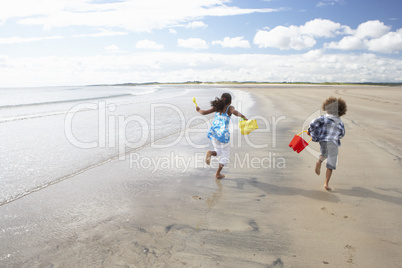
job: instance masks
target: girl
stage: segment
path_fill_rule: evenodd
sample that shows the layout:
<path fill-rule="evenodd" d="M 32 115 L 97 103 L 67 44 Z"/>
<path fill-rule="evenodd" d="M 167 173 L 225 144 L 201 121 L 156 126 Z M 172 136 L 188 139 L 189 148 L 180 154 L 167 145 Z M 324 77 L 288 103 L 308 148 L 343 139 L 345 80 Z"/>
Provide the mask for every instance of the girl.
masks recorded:
<path fill-rule="evenodd" d="M 216 112 L 212 125 L 207 135 L 211 140 L 214 147 L 214 151 L 207 151 L 205 160 L 208 165 L 210 165 L 211 156 L 220 157 L 219 165 L 215 176 L 217 179 L 221 179 L 226 176 L 221 173 L 222 168 L 228 163 L 230 155 L 230 146 L 229 142 L 230 138 L 229 127 L 230 117 L 233 113 L 236 116 L 244 118 L 245 120 L 249 120 L 234 108 L 231 104 L 232 96 L 228 93 L 223 93 L 220 99 L 218 98 L 211 102 L 212 107 L 208 110 L 201 110 L 197 105 L 196 110 L 203 115 L 207 115 Z"/>

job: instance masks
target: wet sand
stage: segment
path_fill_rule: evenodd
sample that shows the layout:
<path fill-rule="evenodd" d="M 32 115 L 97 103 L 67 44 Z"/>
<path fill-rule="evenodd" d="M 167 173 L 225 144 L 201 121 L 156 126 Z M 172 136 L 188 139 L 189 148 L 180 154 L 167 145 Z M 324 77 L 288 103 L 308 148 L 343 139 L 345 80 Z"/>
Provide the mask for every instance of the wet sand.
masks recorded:
<path fill-rule="evenodd" d="M 249 135 L 252 146 L 235 131 L 231 134 L 235 145 L 231 150 L 231 164 L 222 171 L 227 177 L 219 181 L 214 179 L 215 168 L 203 166 L 204 149 L 193 148 L 185 138 L 173 147 L 156 149 L 149 146 L 135 151 L 141 159 L 169 159 L 177 164 L 154 171 L 151 164 L 149 168 L 137 168 L 128 155 L 125 161 L 116 159 L 0 207 L 0 266 L 5 267 L 320 267 L 398 267 L 402 259 L 402 183 L 401 178 L 402 136 L 402 91 L 401 87 L 267 85 L 253 86 L 242 85 L 235 88 L 251 92 L 255 99 L 255 106 L 247 117 L 258 116 L 266 118 L 269 126 L 259 119 L 260 129 Z M 330 182 L 333 192 L 323 189 L 324 175 L 318 176 L 314 173 L 318 144 L 311 144 L 298 155 L 287 146 L 293 136 L 303 130 L 303 123 L 318 112 L 324 99 L 331 95 L 344 98 L 348 105 L 348 112 L 342 119 L 347 130 L 340 149 L 339 165 Z M 193 133 L 192 143 L 202 143 L 206 138 L 204 133 Z M 188 160 L 190 164 L 186 172 L 180 159 Z M 177 138 L 173 136 L 159 142 L 166 143 Z"/>

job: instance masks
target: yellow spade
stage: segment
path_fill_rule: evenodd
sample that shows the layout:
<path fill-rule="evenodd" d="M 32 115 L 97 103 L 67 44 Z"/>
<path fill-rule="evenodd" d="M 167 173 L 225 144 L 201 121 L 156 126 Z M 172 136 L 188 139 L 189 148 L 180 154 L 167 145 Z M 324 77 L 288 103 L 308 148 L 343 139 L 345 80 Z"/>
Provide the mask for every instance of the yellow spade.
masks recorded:
<path fill-rule="evenodd" d="M 193 97 L 193 102 L 198 108 L 198 105 L 197 105 L 195 97 Z"/>

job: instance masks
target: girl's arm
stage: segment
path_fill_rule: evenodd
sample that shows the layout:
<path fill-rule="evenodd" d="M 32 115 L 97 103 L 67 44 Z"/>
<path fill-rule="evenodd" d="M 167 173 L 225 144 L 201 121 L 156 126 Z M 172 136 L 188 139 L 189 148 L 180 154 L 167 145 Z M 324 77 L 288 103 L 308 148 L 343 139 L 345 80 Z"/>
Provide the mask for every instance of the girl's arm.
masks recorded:
<path fill-rule="evenodd" d="M 201 110 L 200 107 L 197 106 L 196 109 L 199 113 L 203 115 L 207 115 L 212 113 L 215 112 L 215 108 L 211 108 L 208 110 Z"/>
<path fill-rule="evenodd" d="M 233 106 L 230 106 L 229 110 L 230 114 L 234 114 L 235 116 L 240 117 L 246 120 L 248 120 L 245 116 L 236 110 L 235 109 Z"/>

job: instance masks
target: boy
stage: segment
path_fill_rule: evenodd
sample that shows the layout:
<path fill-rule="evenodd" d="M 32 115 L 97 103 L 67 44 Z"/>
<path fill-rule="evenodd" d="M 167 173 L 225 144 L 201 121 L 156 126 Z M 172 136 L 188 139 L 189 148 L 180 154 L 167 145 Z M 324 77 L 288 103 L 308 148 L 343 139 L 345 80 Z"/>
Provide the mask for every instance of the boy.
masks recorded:
<path fill-rule="evenodd" d="M 332 173 L 332 171 L 336 169 L 338 152 L 338 148 L 341 144 L 340 140 L 345 134 L 345 127 L 339 116 L 346 114 L 347 108 L 345 101 L 334 97 L 331 97 L 323 102 L 322 108 L 326 113 L 326 115 L 321 116 L 312 121 L 308 130 L 308 136 L 309 134 L 314 142 L 319 142 L 321 154 L 315 168 L 315 173 L 320 176 L 321 166 L 322 162 L 327 159 L 327 166 L 324 188 L 328 191 L 332 189 L 328 186 Z"/>

